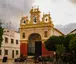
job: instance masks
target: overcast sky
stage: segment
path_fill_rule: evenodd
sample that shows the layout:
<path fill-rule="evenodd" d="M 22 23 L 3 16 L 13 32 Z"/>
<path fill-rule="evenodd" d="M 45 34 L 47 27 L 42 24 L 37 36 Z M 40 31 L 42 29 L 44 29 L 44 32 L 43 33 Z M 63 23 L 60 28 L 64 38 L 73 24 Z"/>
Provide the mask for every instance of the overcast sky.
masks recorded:
<path fill-rule="evenodd" d="M 40 6 L 38 7 L 40 7 L 42 12 L 45 11 L 43 12 L 47 12 L 46 13 L 50 11 L 52 19 L 55 25 L 56 24 L 66 24 L 74 22 L 76 22 L 76 0 L 36 0 L 36 3 L 35 4 Z"/>
<path fill-rule="evenodd" d="M 23 15 L 29 15 L 29 12 L 33 5 L 34 7 L 36 5 L 37 7 L 38 5 L 42 14 L 43 12 L 46 13 L 50 12 L 53 22 L 55 25 L 58 24 L 62 24 L 63 25 L 71 23 L 75 23 L 74 22 L 76 23 L 76 0 L 0 0 L 0 20 L 3 22 L 9 22 L 7 23 L 11 22 L 16 28 L 16 26 L 19 27 L 20 19 L 22 16 Z"/>

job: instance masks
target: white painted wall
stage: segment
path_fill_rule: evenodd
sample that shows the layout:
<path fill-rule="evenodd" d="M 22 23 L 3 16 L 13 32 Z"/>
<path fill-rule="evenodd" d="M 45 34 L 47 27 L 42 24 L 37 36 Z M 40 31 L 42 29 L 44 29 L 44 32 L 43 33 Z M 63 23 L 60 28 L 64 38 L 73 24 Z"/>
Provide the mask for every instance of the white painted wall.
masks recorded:
<path fill-rule="evenodd" d="M 4 51 L 5 49 L 8 50 L 8 56 L 7 54 L 8 58 L 12 59 L 12 50 L 14 50 L 14 58 L 16 58 L 20 56 L 20 34 L 12 30 L 4 29 L 3 40 L 2 44 L 0 49 L 2 50 L 2 55 L 0 55 L 0 59 L 2 59 L 4 55 Z M 9 38 L 8 39 L 8 43 L 5 43 L 5 37 Z M 12 45 L 11 42 L 11 38 L 14 39 L 14 43 Z M 18 50 L 19 54 L 17 56 L 16 54 L 16 50 Z M 16 44 L 16 40 L 18 40 L 18 44 Z M 10 32 L 4 32 L 8 30 Z"/>

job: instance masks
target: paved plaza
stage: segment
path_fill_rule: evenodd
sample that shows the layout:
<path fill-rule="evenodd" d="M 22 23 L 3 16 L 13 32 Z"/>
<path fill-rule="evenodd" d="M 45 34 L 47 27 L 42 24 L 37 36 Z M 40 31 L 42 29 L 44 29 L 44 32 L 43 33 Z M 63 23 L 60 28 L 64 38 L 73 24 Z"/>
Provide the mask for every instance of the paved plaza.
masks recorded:
<path fill-rule="evenodd" d="M 9 59 L 7 63 L 7 64 L 53 64 L 51 63 L 39 63 L 41 62 L 37 63 L 33 63 L 35 62 L 31 59 L 28 59 L 27 62 L 22 63 L 18 62 L 20 63 L 15 63 L 14 60 L 15 59 Z M 2 61 L 3 60 L 0 60 L 0 64 L 3 64 Z"/>
<path fill-rule="evenodd" d="M 32 61 L 32 58 L 30 61 L 30 59 L 26 62 L 22 63 L 18 62 L 20 63 L 15 63 L 14 60 L 15 59 L 9 59 L 7 62 L 7 64 L 36 64 Z M 3 64 L 2 61 L 3 60 L 0 60 L 0 64 Z"/>

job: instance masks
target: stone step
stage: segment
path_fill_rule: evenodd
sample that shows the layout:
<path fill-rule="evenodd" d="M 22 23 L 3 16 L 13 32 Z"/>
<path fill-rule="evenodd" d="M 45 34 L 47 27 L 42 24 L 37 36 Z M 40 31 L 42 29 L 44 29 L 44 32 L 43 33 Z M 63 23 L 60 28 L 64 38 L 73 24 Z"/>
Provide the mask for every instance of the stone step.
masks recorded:
<path fill-rule="evenodd" d="M 27 56 L 28 59 L 31 59 L 35 56 Z"/>

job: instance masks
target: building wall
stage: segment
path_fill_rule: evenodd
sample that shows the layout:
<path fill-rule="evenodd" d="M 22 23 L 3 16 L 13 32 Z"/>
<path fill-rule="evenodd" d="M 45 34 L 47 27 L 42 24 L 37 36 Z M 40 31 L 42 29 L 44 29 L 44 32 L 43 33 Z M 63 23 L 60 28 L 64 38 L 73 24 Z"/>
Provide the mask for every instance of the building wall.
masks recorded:
<path fill-rule="evenodd" d="M 20 56 L 20 34 L 12 30 L 4 29 L 3 40 L 1 47 L 0 51 L 1 50 L 0 60 L 1 59 L 2 59 L 5 54 L 5 50 L 9 50 L 8 51 L 7 57 L 11 59 L 12 59 L 12 52 L 14 49 L 14 58 L 16 58 Z M 8 39 L 8 42 L 5 41 L 5 37 L 9 38 Z M 18 50 L 18 55 L 16 55 L 16 50 Z M 13 43 L 11 43 L 11 39 L 13 39 Z M 17 45 L 16 40 L 18 40 L 18 44 Z"/>
<path fill-rule="evenodd" d="M 63 34 L 57 31 L 53 28 L 49 27 L 38 27 L 40 28 L 35 28 L 21 29 L 20 35 L 21 33 L 20 39 L 21 37 L 21 43 L 20 41 L 21 45 L 21 48 L 20 46 L 21 52 L 21 53 L 25 55 L 26 57 L 28 53 L 28 44 L 29 36 L 34 33 L 36 33 L 40 35 L 41 36 L 42 46 L 42 56 L 46 56 L 51 55 L 52 57 L 54 53 L 52 51 L 48 51 L 45 47 L 44 43 L 46 39 L 47 40 L 50 36 L 54 35 L 57 36 L 59 36 Z M 22 33 L 25 33 L 25 38 L 22 37 Z M 47 37 L 45 37 L 45 33 L 43 32 L 47 31 Z"/>
<path fill-rule="evenodd" d="M 47 39 L 51 36 L 53 35 L 58 36 L 62 35 L 63 34 L 54 29 L 50 27 L 42 27 L 40 28 L 34 28 L 22 29 L 20 31 L 20 40 L 28 40 L 30 35 L 34 33 L 36 33 L 40 35 L 42 39 L 42 40 Z M 22 33 L 25 33 L 25 38 L 22 37 Z M 47 31 L 47 36 L 46 38 L 44 32 Z"/>
<path fill-rule="evenodd" d="M 57 36 L 61 36 L 62 34 L 56 30 L 54 30 L 53 33 L 53 35 Z"/>
<path fill-rule="evenodd" d="M 74 31 L 69 34 L 76 34 L 76 31 Z"/>
<path fill-rule="evenodd" d="M 58 36 L 63 35 L 61 32 L 54 28 L 54 24 L 53 24 L 50 16 L 50 12 L 49 14 L 43 14 L 42 20 L 40 20 L 40 12 L 39 8 L 34 8 L 36 9 L 32 8 L 30 11 L 30 19 L 29 19 L 25 16 L 21 18 L 20 23 L 20 49 L 21 53 L 22 53 L 27 56 L 28 54 L 27 55 L 28 51 L 28 42 L 29 44 L 28 40 L 29 42 L 29 37 L 30 35 L 35 33 L 40 35 L 42 44 L 42 55 L 48 55 L 50 54 L 50 52 L 46 50 L 44 42 L 46 40 L 51 36 L 53 35 Z M 23 34 L 25 33 L 25 38 L 23 38 Z M 35 39 L 34 42 L 36 41 Z M 53 54 L 52 51 L 51 53 Z M 34 20 L 34 18 L 35 18 L 35 19 Z M 46 53 L 47 54 L 45 54 L 45 53 Z"/>

